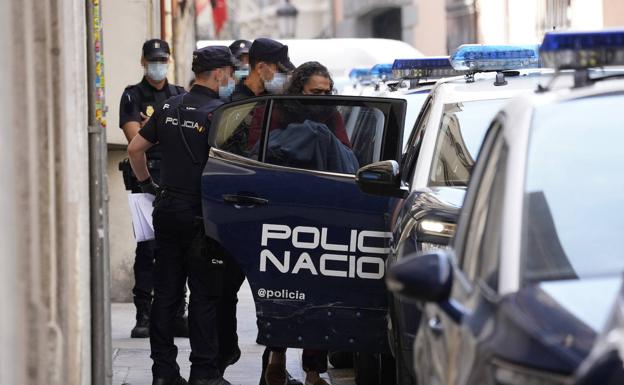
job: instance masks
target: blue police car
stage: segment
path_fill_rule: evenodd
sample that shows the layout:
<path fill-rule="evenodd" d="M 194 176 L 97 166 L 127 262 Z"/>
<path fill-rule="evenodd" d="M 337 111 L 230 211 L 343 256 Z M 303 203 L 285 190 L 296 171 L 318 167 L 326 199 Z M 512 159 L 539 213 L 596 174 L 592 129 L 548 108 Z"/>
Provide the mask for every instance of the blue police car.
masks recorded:
<path fill-rule="evenodd" d="M 361 190 L 374 194 L 400 197 L 391 202 L 388 213 L 388 231 L 393 235 L 387 265 L 391 266 L 413 252 L 446 246 L 454 233 L 459 209 L 463 201 L 466 187 L 487 128 L 499 109 L 514 96 L 535 91 L 539 85 L 550 81 L 552 70 L 537 69 L 539 56 L 536 47 L 498 46 L 469 46 L 460 47 L 452 57 L 397 60 L 394 64 L 401 77 L 419 80 L 439 76 L 450 76 L 439 81 L 430 92 L 408 140 L 402 160 L 376 163 L 364 167 L 356 174 Z M 388 334 L 392 351 L 396 361 L 396 376 L 400 383 L 411 384 L 416 374 L 412 369 L 412 348 L 418 327 L 419 310 L 417 306 L 394 295 L 389 302 Z"/>
<path fill-rule="evenodd" d="M 576 369 L 592 349 L 598 332 L 605 327 L 610 311 L 622 285 L 624 255 L 618 240 L 624 229 L 622 182 L 618 176 L 624 166 L 624 154 L 620 149 L 624 136 L 624 120 L 620 117 L 624 102 L 624 76 L 591 72 L 588 68 L 624 64 L 624 31 L 591 33 L 548 33 L 539 52 L 545 64 L 557 68 L 553 80 L 537 93 L 518 98 L 503 108 L 493 121 L 484 139 L 478 160 L 474 166 L 455 236 L 450 248 L 426 252 L 406 258 L 388 272 L 388 285 L 391 290 L 419 303 L 423 310 L 415 343 L 413 366 L 420 384 L 570 384 Z M 574 81 L 574 86 L 557 88 L 553 85 L 566 78 Z"/>

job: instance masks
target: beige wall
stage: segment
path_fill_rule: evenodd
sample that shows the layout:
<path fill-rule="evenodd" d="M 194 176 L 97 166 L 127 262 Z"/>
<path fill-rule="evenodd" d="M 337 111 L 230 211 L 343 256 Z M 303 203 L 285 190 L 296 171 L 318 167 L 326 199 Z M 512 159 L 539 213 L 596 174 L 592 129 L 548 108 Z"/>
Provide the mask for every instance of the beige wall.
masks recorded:
<path fill-rule="evenodd" d="M 426 55 L 447 55 L 446 42 L 446 20 L 445 1 L 418 0 L 414 0 L 417 9 L 416 24 L 413 30 L 413 46 Z"/>
<path fill-rule="evenodd" d="M 160 30 L 158 0 L 108 0 L 102 2 L 105 57 L 105 71 L 107 115 L 107 135 L 109 144 L 126 146 L 126 140 L 118 126 L 119 118 L 118 111 L 121 94 L 126 86 L 140 82 L 143 72 L 140 62 L 142 43 L 149 38 L 160 37 Z M 131 289 L 134 282 L 132 272 L 135 244 L 133 237 L 127 196 L 120 173 L 117 168 L 118 162 L 127 155 L 122 146 L 119 150 L 109 150 L 108 157 L 109 226 L 111 275 L 112 280 L 111 291 L 111 300 L 115 302 L 126 302 L 132 299 Z"/>
<path fill-rule="evenodd" d="M 603 10 L 604 14 L 604 27 L 624 27 L 624 0 L 604 0 Z"/>
<path fill-rule="evenodd" d="M 109 211 L 109 231 L 111 275 L 111 301 L 116 302 L 132 302 L 132 296 L 131 290 L 134 284 L 133 270 L 134 252 L 136 244 L 133 235 L 132 225 L 128 202 L 128 192 L 124 189 L 123 178 L 117 168 L 119 161 L 127 157 L 127 152 L 123 150 L 108 151 L 108 154 Z"/>

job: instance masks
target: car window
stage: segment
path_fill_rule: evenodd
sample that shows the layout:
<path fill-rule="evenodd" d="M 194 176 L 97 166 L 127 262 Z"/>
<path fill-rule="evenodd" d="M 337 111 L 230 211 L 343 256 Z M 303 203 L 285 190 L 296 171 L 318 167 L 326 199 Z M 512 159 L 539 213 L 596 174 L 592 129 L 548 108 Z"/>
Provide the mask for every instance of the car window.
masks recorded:
<path fill-rule="evenodd" d="M 485 162 L 479 175 L 475 175 L 476 179 L 470 188 L 470 198 L 465 207 L 467 226 L 461 226 L 467 229 L 463 239 L 464 241 L 460 256 L 460 263 L 461 269 L 465 276 L 472 282 L 476 279 L 481 264 L 479 259 L 483 244 L 484 233 L 489 220 L 492 226 L 494 222 L 494 217 L 488 215 L 494 203 L 492 191 L 496 174 L 499 167 L 499 162 L 503 140 L 502 136 L 498 135 L 500 124 L 496 122 L 492 127 L 492 133 L 489 137 L 491 145 L 488 144 L 488 153 L 484 155 Z"/>
<path fill-rule="evenodd" d="M 289 167 L 349 174 L 355 174 L 359 167 L 381 160 L 384 131 L 386 123 L 383 111 L 373 106 L 357 105 L 338 105 L 334 102 L 330 104 L 315 99 L 311 101 L 280 99 L 274 102 L 269 123 L 265 155 L 265 162 Z"/>
<path fill-rule="evenodd" d="M 266 104 L 265 101 L 247 103 L 228 108 L 224 110 L 217 127 L 211 127 L 211 129 L 216 129 L 215 147 L 231 153 L 259 161 L 259 147 L 256 145 L 261 135 Z"/>
<path fill-rule="evenodd" d="M 492 120 L 505 103 L 507 99 L 486 100 L 447 104 L 445 105 L 436 144 L 429 182 L 429 186 L 467 186 L 470 175 L 484 136 Z"/>
<path fill-rule="evenodd" d="M 419 154 L 426 127 L 428 123 L 431 112 L 432 103 L 431 98 L 428 98 L 421 110 L 420 114 L 410 135 L 410 137 L 406 147 L 404 156 L 402 160 L 402 169 L 401 174 L 405 181 L 411 181 Z"/>
<path fill-rule="evenodd" d="M 522 244 L 523 280 L 525 284 L 548 280 L 572 279 L 605 275 L 621 275 L 624 270 L 624 250 L 618 241 L 624 232 L 624 180 L 621 176 L 624 169 L 624 153 L 621 148 L 624 141 L 624 122 L 620 112 L 624 104 L 624 93 L 574 100 L 543 106 L 535 110 L 529 144 L 525 187 Z"/>
<path fill-rule="evenodd" d="M 482 236 L 482 239 L 477 257 L 478 277 L 491 288 L 496 291 L 498 288 L 498 283 L 500 260 L 500 252 L 502 229 L 502 222 L 503 200 L 505 189 L 506 166 L 507 156 L 507 147 L 503 143 L 500 149 L 495 148 L 492 162 L 496 162 L 494 173 L 494 177 L 487 202 L 485 226 Z M 500 151 L 499 155 L 495 152 Z M 494 159 L 498 156 L 498 160 Z"/>

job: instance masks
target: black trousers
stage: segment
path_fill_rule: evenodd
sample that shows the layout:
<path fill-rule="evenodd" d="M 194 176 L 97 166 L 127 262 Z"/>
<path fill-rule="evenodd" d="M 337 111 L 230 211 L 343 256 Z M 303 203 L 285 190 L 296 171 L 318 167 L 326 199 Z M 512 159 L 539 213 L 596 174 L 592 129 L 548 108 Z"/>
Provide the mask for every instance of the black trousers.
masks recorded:
<path fill-rule="evenodd" d="M 224 283 L 222 296 L 219 303 L 218 312 L 219 344 L 219 355 L 222 369 L 232 364 L 240 354 L 240 349 L 238 344 L 237 325 L 237 314 L 238 292 L 245 278 L 245 275 L 236 262 L 220 248 L 216 248 L 226 262 L 224 277 Z"/>
<path fill-rule="evenodd" d="M 134 265 L 133 268 L 134 272 L 135 284 L 132 291 L 134 299 L 134 302 L 137 308 L 137 313 L 144 313 L 148 312 L 152 301 L 153 279 L 154 257 L 154 251 L 155 241 L 145 241 L 143 242 L 138 242 L 136 246 Z"/>
<path fill-rule="evenodd" d="M 206 379 L 219 377 L 218 358 L 217 308 L 223 285 L 223 273 L 224 263 L 218 255 L 211 255 L 201 219 L 201 205 L 199 201 L 190 201 L 169 196 L 164 193 L 157 199 L 153 215 L 156 243 L 154 277 L 154 298 L 151 311 L 150 333 L 151 355 L 153 362 L 152 371 L 154 378 L 173 379 L 179 375 L 179 367 L 176 362 L 178 350 L 174 343 L 173 321 L 182 300 L 182 295 L 187 276 L 190 290 L 189 317 L 189 334 L 191 349 L 191 379 Z"/>

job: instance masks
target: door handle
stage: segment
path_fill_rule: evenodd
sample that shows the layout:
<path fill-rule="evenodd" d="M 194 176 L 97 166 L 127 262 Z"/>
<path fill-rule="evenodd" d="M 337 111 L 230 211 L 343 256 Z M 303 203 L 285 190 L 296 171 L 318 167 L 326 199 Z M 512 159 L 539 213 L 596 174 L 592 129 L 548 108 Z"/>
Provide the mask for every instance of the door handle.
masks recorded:
<path fill-rule="evenodd" d="M 428 320 L 428 326 L 432 333 L 437 336 L 440 336 L 443 332 L 444 331 L 442 323 L 439 317 L 438 316 L 434 316 Z"/>
<path fill-rule="evenodd" d="M 269 201 L 266 199 L 258 197 L 246 195 L 232 194 L 223 194 L 222 197 L 224 202 L 235 205 L 237 207 L 251 207 L 268 204 Z"/>

